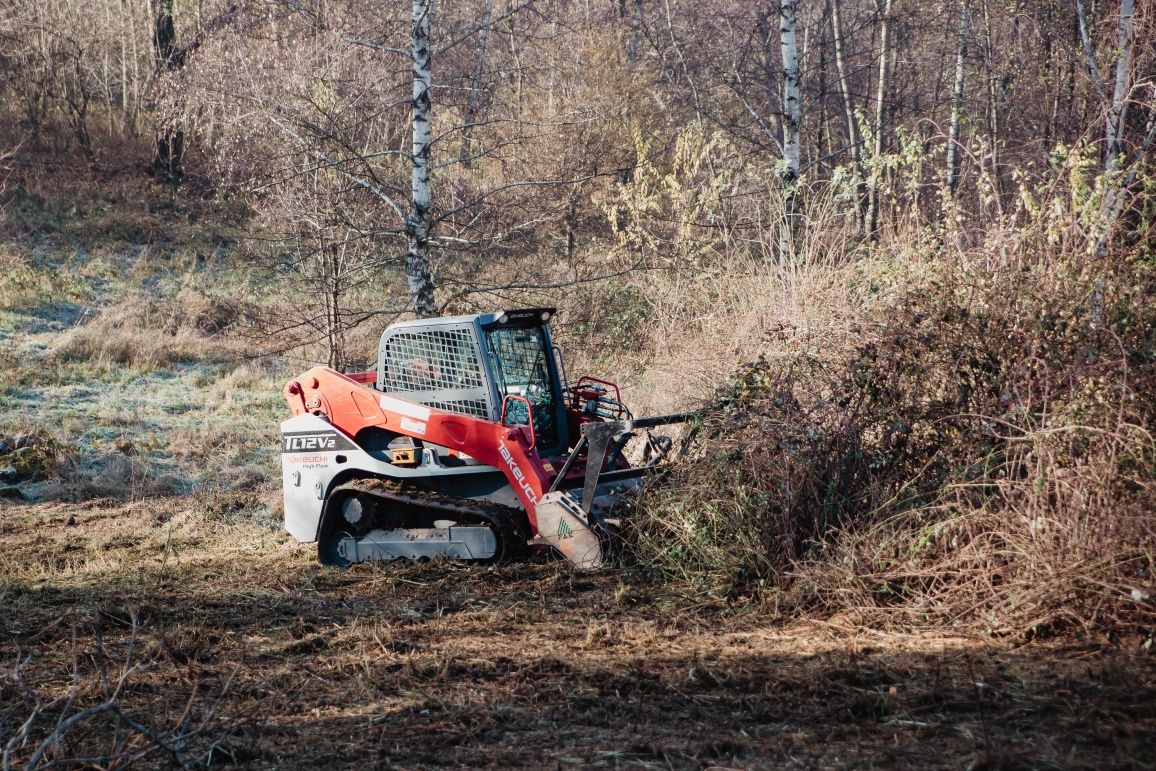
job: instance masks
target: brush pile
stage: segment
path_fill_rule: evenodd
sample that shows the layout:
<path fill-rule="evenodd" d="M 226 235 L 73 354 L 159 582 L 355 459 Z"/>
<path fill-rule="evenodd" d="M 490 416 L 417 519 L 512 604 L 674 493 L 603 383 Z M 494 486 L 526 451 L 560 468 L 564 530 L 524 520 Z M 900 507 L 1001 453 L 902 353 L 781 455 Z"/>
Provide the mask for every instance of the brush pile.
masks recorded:
<path fill-rule="evenodd" d="M 1156 444 L 1152 432 L 1156 409 L 1156 292 L 1144 270 L 1096 271 L 1055 264 L 939 269 L 880 310 L 848 356 L 799 351 L 765 356 L 741 368 L 715 399 L 713 411 L 687 437 L 684 461 L 635 518 L 637 556 L 663 574 L 745 594 L 752 585 L 787 590 L 772 595 L 797 607 L 890 616 L 905 623 L 956 623 L 1002 633 L 1128 626 L 1149 635 L 1156 620 Z"/>

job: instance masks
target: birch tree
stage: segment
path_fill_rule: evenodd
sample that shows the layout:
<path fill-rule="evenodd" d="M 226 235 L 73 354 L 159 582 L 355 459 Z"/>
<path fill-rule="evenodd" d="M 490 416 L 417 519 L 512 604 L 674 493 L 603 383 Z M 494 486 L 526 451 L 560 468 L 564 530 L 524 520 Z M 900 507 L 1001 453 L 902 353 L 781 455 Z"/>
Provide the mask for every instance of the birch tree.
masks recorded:
<path fill-rule="evenodd" d="M 782 71 L 783 117 L 782 121 L 784 170 L 783 180 L 786 191 L 787 213 L 792 231 L 799 206 L 798 187 L 801 165 L 800 129 L 801 125 L 801 97 L 799 60 L 796 36 L 797 21 L 796 8 L 797 0 L 782 0 L 778 5 L 781 56 L 783 67 Z"/>
<path fill-rule="evenodd" d="M 1134 41 L 1134 0 L 1120 0 L 1114 56 L 1116 64 L 1111 98 L 1106 92 L 1095 54 L 1087 17 L 1082 0 L 1075 0 L 1077 21 L 1088 74 L 1094 89 L 1103 106 L 1105 116 L 1103 166 L 1107 184 L 1104 194 L 1100 226 L 1095 240 L 1094 251 L 1099 258 L 1105 256 L 1108 240 L 1124 205 L 1125 189 L 1130 183 L 1126 180 L 1121 185 L 1121 173 L 1124 162 L 1124 134 L 1132 76 L 1131 70 Z M 1141 155 L 1151 145 L 1152 136 L 1151 132 L 1141 145 Z"/>
<path fill-rule="evenodd" d="M 1120 0 L 1120 8 L 1117 28 L 1116 63 L 1113 95 L 1106 119 L 1105 133 L 1106 137 L 1105 169 L 1110 172 L 1116 165 L 1123 151 L 1123 135 L 1131 86 L 1131 67 L 1134 39 L 1133 29 L 1134 21 L 1134 0 Z"/>
<path fill-rule="evenodd" d="M 968 0 L 961 0 L 960 4 L 957 41 L 957 49 L 952 96 L 952 106 L 946 153 L 946 163 L 945 198 L 950 198 L 954 196 L 959 177 L 960 125 L 966 74 L 965 67 L 966 63 L 969 22 Z"/>
<path fill-rule="evenodd" d="M 1089 76 L 1097 93 L 1105 107 L 1104 146 L 1104 169 L 1106 184 L 1100 209 L 1099 226 L 1093 242 L 1093 254 L 1100 259 L 1107 258 L 1109 241 L 1124 205 L 1127 187 L 1133 183 L 1136 168 L 1122 176 L 1123 156 L 1123 134 L 1131 85 L 1131 67 L 1134 38 L 1133 34 L 1134 14 L 1133 0 L 1120 0 L 1115 51 L 1116 66 L 1112 97 L 1107 96 L 1100 75 L 1091 39 L 1087 17 L 1081 0 L 1076 0 L 1077 21 Z M 1089 302 L 1089 327 L 1097 338 L 1096 347 L 1105 325 L 1105 281 L 1098 278 L 1093 288 Z M 1141 157 L 1151 144 L 1156 132 L 1156 120 L 1154 120 L 1147 136 L 1140 146 Z"/>
<path fill-rule="evenodd" d="M 1114 55 L 1116 63 L 1112 97 L 1108 97 L 1097 62 L 1087 16 L 1082 0 L 1075 0 L 1078 27 L 1085 60 L 1085 66 L 1094 89 L 1105 109 L 1104 146 L 1104 168 L 1107 173 L 1111 173 L 1123 149 L 1122 142 L 1131 84 L 1131 65 L 1133 50 L 1134 0 L 1120 0 L 1117 27 L 1117 37 Z"/>
<path fill-rule="evenodd" d="M 405 224 L 407 248 L 405 271 L 415 314 L 421 319 L 436 315 L 435 288 L 430 269 L 429 253 L 431 189 L 430 184 L 431 57 L 430 42 L 430 26 L 433 0 L 414 0 L 411 37 L 412 89 L 411 122 L 412 126 L 411 173 L 411 202 L 409 215 Z"/>

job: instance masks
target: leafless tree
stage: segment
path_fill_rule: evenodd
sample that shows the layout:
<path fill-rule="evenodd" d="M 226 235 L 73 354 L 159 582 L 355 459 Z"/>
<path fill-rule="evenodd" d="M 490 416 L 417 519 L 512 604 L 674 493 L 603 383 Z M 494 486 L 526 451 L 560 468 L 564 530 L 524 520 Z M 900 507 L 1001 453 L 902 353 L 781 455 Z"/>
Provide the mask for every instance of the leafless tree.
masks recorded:
<path fill-rule="evenodd" d="M 411 56 L 413 68 L 413 83 L 411 117 L 412 131 L 410 208 L 405 227 L 407 246 L 405 269 L 415 314 L 420 318 L 436 315 L 434 283 L 430 273 L 429 244 L 431 225 L 431 210 L 430 153 L 432 108 L 431 91 L 432 87 L 430 29 L 433 0 L 413 0 L 413 12 L 411 42 Z"/>
<path fill-rule="evenodd" d="M 969 17 L 968 0 L 960 0 L 956 60 L 952 97 L 951 115 L 947 143 L 945 196 L 949 197 L 954 195 L 959 176 L 960 132 L 966 71 L 967 44 L 970 24 Z"/>

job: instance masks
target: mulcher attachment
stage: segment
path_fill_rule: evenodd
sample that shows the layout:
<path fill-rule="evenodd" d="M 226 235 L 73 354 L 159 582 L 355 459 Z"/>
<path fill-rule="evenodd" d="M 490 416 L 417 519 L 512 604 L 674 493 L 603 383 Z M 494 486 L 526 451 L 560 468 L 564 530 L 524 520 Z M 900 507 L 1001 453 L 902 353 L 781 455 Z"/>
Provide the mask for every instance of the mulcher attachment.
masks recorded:
<path fill-rule="evenodd" d="M 683 422 L 695 417 L 693 412 L 582 425 L 582 437 L 562 468 L 550 490 L 535 507 L 539 535 L 578 568 L 596 568 L 605 564 L 611 543 L 618 532 L 620 522 L 611 516 L 614 505 L 624 495 L 638 490 L 641 478 L 654 473 L 669 447 L 669 441 L 656 440 L 648 435 L 648 461 L 645 465 L 623 469 L 614 469 L 614 455 L 620 452 L 636 430 Z M 559 490 L 568 471 L 584 452 L 586 456 L 585 474 L 581 490 Z"/>

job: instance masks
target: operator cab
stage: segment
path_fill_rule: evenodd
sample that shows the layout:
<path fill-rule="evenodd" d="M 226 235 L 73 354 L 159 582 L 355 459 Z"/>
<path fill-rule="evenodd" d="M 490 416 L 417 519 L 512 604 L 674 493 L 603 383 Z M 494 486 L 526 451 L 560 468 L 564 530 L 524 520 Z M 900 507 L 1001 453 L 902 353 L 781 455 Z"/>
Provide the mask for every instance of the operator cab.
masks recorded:
<path fill-rule="evenodd" d="M 533 308 L 465 316 L 408 321 L 392 325 L 383 334 L 380 343 L 376 387 L 399 397 L 434 408 L 512 426 L 532 425 L 537 452 L 544 457 L 561 455 L 569 444 L 561 371 L 549 333 L 548 322 L 554 314 L 554 308 Z"/>

